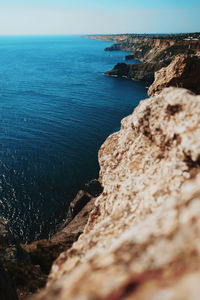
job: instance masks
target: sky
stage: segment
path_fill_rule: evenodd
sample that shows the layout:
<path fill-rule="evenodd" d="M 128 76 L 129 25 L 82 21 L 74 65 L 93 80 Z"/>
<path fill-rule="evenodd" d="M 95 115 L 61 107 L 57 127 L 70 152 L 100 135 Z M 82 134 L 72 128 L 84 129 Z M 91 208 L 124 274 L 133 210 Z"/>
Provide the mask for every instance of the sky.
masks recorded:
<path fill-rule="evenodd" d="M 193 32 L 200 31 L 200 0 L 134 0 L 0 0 L 0 35 L 40 35 L 49 34 L 97 34 L 120 33 L 164 33 Z"/>

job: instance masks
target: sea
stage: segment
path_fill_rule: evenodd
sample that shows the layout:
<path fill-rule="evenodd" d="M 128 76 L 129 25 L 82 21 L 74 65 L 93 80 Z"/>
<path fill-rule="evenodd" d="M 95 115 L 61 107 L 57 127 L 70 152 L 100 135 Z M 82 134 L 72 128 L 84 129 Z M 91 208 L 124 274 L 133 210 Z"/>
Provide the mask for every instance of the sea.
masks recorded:
<path fill-rule="evenodd" d="M 79 36 L 0 36 L 0 43 L 0 195 L 0 216 L 9 220 L 10 229 L 20 242 L 27 243 L 37 239 L 48 238 L 55 232 L 57 228 L 65 219 L 69 204 L 82 186 L 91 180 L 98 177 L 99 168 L 98 161 L 98 150 L 107 137 L 120 128 L 120 120 L 132 112 L 140 100 L 147 97 L 145 83 L 121 78 L 106 77 L 103 72 L 112 69 L 116 63 L 123 62 L 126 52 L 107 52 L 103 49 L 112 43 L 89 39 Z"/>

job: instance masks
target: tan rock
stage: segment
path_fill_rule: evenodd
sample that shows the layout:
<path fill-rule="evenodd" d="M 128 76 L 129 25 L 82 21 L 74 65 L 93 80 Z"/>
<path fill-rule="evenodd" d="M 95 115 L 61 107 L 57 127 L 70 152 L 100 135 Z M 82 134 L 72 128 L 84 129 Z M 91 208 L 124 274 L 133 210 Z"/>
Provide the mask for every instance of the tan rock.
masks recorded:
<path fill-rule="evenodd" d="M 161 94 L 140 102 L 134 113 L 122 120 L 120 131 L 110 136 L 105 142 L 99 151 L 100 173 L 100 179 L 105 191 L 97 198 L 95 208 L 90 215 L 89 220 L 84 232 L 70 250 L 61 254 L 52 268 L 47 288 L 34 298 L 38 300 L 124 300 L 136 299 L 171 300 L 200 299 L 200 217 L 200 96 L 195 96 L 183 89 L 168 88 L 164 90 Z"/>
<path fill-rule="evenodd" d="M 186 88 L 197 94 L 200 94 L 200 58 L 198 55 L 194 56 L 183 54 L 181 54 L 176 56 L 169 66 L 163 68 L 155 72 L 155 79 L 153 83 L 149 88 L 148 93 L 149 96 L 160 93 L 163 89 L 163 88 L 172 86 L 175 87 L 179 87 Z"/>

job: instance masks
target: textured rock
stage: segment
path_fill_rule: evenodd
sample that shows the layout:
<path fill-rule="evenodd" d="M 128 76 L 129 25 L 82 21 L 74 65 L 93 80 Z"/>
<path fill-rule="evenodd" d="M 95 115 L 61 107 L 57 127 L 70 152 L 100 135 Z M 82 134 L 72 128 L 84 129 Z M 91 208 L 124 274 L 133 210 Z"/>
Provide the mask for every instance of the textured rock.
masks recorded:
<path fill-rule="evenodd" d="M 181 87 L 189 89 L 196 94 L 200 94 L 200 56 L 193 56 L 187 55 L 181 54 L 183 55 L 177 55 L 175 59 L 174 59 L 169 66 L 161 69 L 155 73 L 155 80 L 150 87 L 148 92 L 149 96 L 150 96 L 156 93 L 160 93 L 163 88 L 171 86 L 177 87 Z"/>
<path fill-rule="evenodd" d="M 99 196 L 102 192 L 103 189 L 101 185 L 98 180 L 94 179 L 87 183 L 83 186 L 84 190 L 79 191 L 74 199 L 70 204 L 65 223 L 64 223 L 53 237 L 49 240 L 46 239 L 34 241 L 32 244 L 20 245 L 29 255 L 33 265 L 39 265 L 41 269 L 44 274 L 48 274 L 51 268 L 53 261 L 58 257 L 60 253 L 69 249 L 82 233 L 85 226 L 88 220 L 89 213 L 90 213 L 94 206 L 95 197 Z"/>
<path fill-rule="evenodd" d="M 86 204 L 76 216 L 60 230 L 49 240 L 45 239 L 36 241 L 30 244 L 22 245 L 23 249 L 29 254 L 31 259 L 31 263 L 35 265 L 39 265 L 41 269 L 44 274 L 48 274 L 55 259 L 64 251 L 70 249 L 73 244 L 83 232 L 84 228 L 87 223 L 88 219 L 90 213 L 94 207 L 94 202 L 95 198 L 89 198 L 90 201 Z"/>
<path fill-rule="evenodd" d="M 70 250 L 61 254 L 52 268 L 47 288 L 33 299 L 40 300 L 101 300 L 143 299 L 174 300 L 191 299 L 196 300 L 200 298 L 200 288 L 199 284 L 200 274 L 200 175 L 200 96 L 195 96 L 183 89 L 168 88 L 164 90 L 161 94 L 141 102 L 133 114 L 122 120 L 120 131 L 110 136 L 102 146 L 99 152 L 100 172 L 100 180 L 104 188 L 103 194 L 97 198 L 94 209 L 90 214 L 88 222 L 84 232 Z"/>

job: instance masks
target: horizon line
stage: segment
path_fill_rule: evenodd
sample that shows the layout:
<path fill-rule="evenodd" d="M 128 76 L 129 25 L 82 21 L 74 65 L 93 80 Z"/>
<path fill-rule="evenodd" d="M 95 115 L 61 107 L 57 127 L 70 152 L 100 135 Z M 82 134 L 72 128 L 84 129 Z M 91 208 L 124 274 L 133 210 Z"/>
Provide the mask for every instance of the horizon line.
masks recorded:
<path fill-rule="evenodd" d="M 85 36 L 104 35 L 143 35 L 152 35 L 156 34 L 159 35 L 164 34 L 162 35 L 173 34 L 190 34 L 199 33 L 200 35 L 200 31 L 184 31 L 180 32 L 133 32 L 109 33 L 69 33 L 35 33 L 25 34 L 21 33 L 13 34 L 0 34 L 0 37 L 11 36 L 11 37 L 14 36 Z"/>

